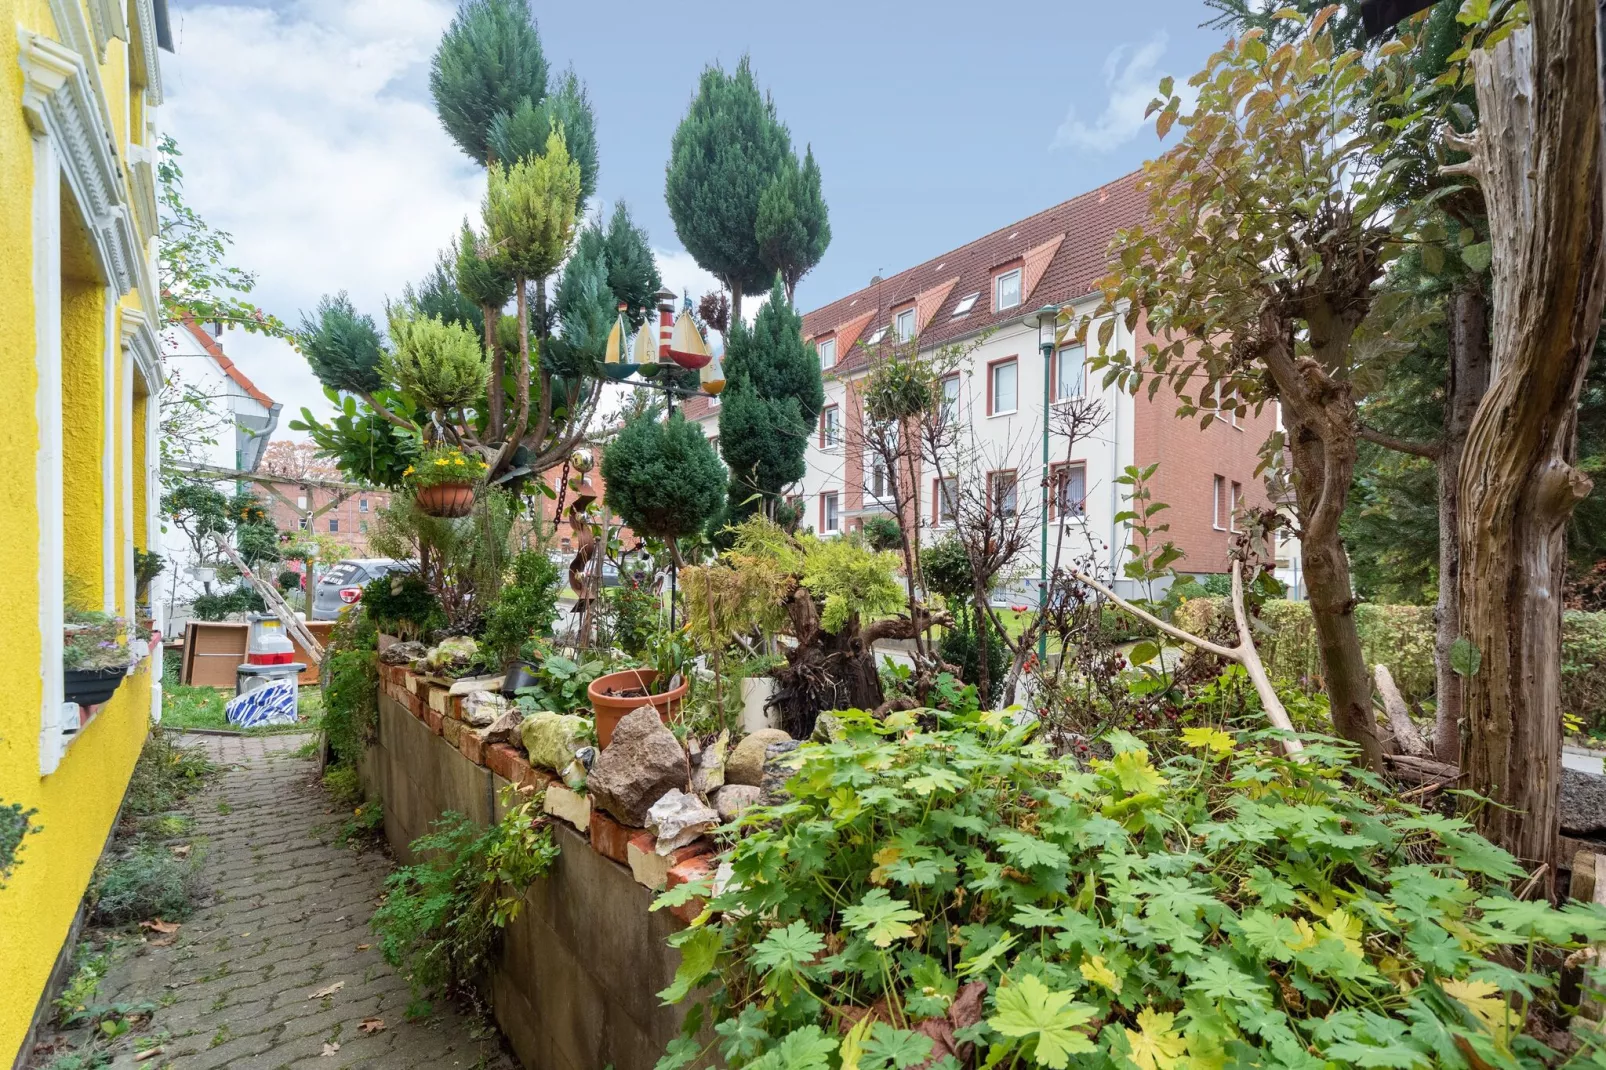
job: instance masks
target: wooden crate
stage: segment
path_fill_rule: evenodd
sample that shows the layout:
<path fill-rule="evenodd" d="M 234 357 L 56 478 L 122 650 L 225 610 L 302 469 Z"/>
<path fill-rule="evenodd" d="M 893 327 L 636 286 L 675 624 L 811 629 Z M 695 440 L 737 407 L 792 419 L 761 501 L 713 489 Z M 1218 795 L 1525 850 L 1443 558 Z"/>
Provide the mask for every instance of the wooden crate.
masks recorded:
<path fill-rule="evenodd" d="M 185 684 L 225 688 L 232 691 L 236 683 L 236 668 L 244 662 L 249 625 L 239 621 L 208 622 L 190 619 L 184 635 L 181 680 Z M 318 671 L 299 642 L 290 635 L 295 651 L 295 660 L 307 663 L 309 667 L 300 674 L 299 681 L 303 686 L 315 686 L 318 682 Z M 306 626 L 321 643 L 327 644 L 333 621 L 307 621 Z"/>

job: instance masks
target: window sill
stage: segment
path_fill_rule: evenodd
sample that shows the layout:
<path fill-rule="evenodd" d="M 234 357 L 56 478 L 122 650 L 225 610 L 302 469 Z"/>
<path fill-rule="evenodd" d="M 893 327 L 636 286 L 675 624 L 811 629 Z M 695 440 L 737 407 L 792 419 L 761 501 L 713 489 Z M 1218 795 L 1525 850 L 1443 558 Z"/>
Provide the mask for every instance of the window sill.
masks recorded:
<path fill-rule="evenodd" d="M 992 419 L 1017 415 L 1019 410 L 1017 409 L 1012 409 L 1008 410 L 1000 410 L 990 413 L 987 418 Z"/>

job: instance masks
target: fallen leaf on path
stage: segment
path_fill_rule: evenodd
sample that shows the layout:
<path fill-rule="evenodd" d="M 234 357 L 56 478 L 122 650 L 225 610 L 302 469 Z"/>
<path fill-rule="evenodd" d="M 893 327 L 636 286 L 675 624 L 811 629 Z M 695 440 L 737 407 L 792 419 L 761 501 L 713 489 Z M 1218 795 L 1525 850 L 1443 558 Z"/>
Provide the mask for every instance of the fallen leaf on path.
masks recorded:
<path fill-rule="evenodd" d="M 157 1055 L 161 1054 L 164 1050 L 162 1046 L 157 1046 L 138 1053 L 133 1057 L 136 1063 L 145 1061 Z"/>
<path fill-rule="evenodd" d="M 180 923 L 167 922 L 159 918 L 153 920 L 141 921 L 140 927 L 161 934 L 169 934 L 177 932 L 180 927 Z"/>
<path fill-rule="evenodd" d="M 357 950 L 361 951 L 370 949 L 372 945 L 370 944 L 359 944 L 355 946 Z"/>
<path fill-rule="evenodd" d="M 360 1023 L 359 1028 L 363 1033 L 371 1035 L 385 1029 L 385 1024 L 384 1020 L 376 1017 L 370 1017 L 365 1019 Z"/>
<path fill-rule="evenodd" d="M 179 845 L 173 845 L 170 849 L 172 854 L 178 858 L 186 858 L 189 854 L 192 848 L 192 844 L 181 844 Z"/>
<path fill-rule="evenodd" d="M 321 1056 L 326 1057 L 335 1055 L 340 1049 L 340 1045 L 338 1042 L 332 1043 L 325 1042 L 322 1047 Z"/>
<path fill-rule="evenodd" d="M 337 981 L 309 995 L 308 999 L 322 998 L 331 996 L 346 986 L 344 981 Z"/>

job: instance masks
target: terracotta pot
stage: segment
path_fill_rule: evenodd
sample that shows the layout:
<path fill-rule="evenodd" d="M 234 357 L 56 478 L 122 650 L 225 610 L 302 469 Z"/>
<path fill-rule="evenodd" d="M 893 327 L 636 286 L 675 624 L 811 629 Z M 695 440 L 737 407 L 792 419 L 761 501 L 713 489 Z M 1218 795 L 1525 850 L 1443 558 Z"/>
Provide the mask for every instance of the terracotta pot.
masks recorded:
<path fill-rule="evenodd" d="M 472 511 L 476 487 L 471 483 L 442 483 L 417 489 L 416 496 L 417 504 L 427 515 L 443 518 L 456 518 L 466 516 Z"/>
<path fill-rule="evenodd" d="M 678 716 L 682 700 L 689 689 L 689 680 L 685 678 L 679 686 L 666 693 L 629 697 L 614 697 L 605 692 L 639 689 L 650 692 L 658 677 L 657 671 L 650 669 L 629 669 L 600 676 L 588 685 L 588 693 L 594 712 L 599 750 L 610 744 L 615 726 L 628 714 L 643 705 L 652 705 L 665 723 Z"/>

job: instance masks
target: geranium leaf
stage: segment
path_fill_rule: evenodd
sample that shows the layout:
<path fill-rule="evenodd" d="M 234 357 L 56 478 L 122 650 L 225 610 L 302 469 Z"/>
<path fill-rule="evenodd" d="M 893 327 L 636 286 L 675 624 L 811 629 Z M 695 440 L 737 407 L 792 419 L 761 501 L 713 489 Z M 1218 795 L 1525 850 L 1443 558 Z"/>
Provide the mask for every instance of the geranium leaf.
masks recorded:
<path fill-rule="evenodd" d="M 1096 1048 L 1090 1039 L 1076 1028 L 1092 1020 L 1097 1012 L 1095 1007 L 1074 1001 L 1074 993 L 1050 990 L 1037 976 L 1029 974 L 1014 984 L 1007 984 L 999 990 L 995 1003 L 996 1012 L 988 1021 L 988 1025 L 1005 1036 L 1036 1040 L 1035 1061 L 1054 1070 L 1065 1070 L 1070 1055 L 1094 1052 Z"/>

